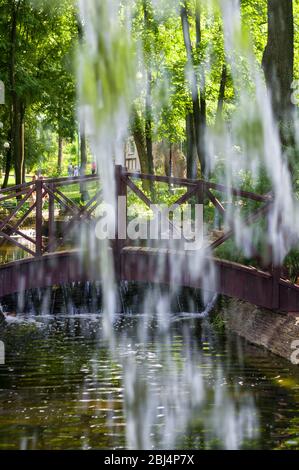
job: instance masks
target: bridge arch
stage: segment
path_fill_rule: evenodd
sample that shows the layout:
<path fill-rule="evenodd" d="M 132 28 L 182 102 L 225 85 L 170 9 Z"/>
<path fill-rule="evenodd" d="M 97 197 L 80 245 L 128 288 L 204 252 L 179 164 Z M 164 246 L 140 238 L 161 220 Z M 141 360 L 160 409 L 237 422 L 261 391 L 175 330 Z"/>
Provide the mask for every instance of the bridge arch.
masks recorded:
<path fill-rule="evenodd" d="M 10 294 L 27 290 L 80 281 L 100 281 L 99 260 L 95 256 L 92 262 L 82 262 L 82 252 L 76 248 L 60 251 L 66 236 L 80 224 L 90 224 L 97 222 L 95 211 L 99 203 L 100 188 L 96 186 L 99 181 L 97 175 L 92 177 L 41 179 L 0 191 L 0 206 L 12 200 L 16 201 L 9 214 L 0 219 L 0 245 L 6 240 L 27 252 L 27 258 L 0 265 L 0 298 Z M 281 277 L 279 269 L 266 271 L 213 257 L 216 272 L 217 284 L 211 288 L 222 294 L 244 300 L 261 307 L 288 312 L 299 312 L 299 286 Z M 153 249 L 127 245 L 126 240 L 117 239 L 111 245 L 116 261 L 116 271 L 118 280 L 172 284 L 169 267 L 173 256 L 180 259 L 181 271 L 181 285 L 188 287 L 203 288 L 201 273 L 197 278 L 191 277 L 188 268 L 192 252 Z M 172 184 L 186 187 L 186 193 L 177 200 L 176 204 L 182 204 L 192 196 L 205 193 L 216 209 L 221 213 L 225 210 L 221 202 L 217 199 L 211 190 L 226 191 L 225 187 L 212 183 L 176 178 L 128 173 L 123 167 L 116 167 L 118 196 L 127 196 L 128 188 L 148 206 L 151 202 L 134 180 L 135 179 Z M 246 219 L 249 224 L 266 214 L 271 202 L 271 196 L 267 195 L 263 196 L 235 189 L 230 189 L 231 193 L 238 197 L 248 198 L 260 203 L 260 207 Z M 61 188 L 75 184 L 79 186 L 91 184 L 93 188 L 90 199 L 79 206 L 64 193 Z M 58 235 L 55 229 L 58 222 L 54 203 L 61 205 L 67 215 L 62 233 Z M 22 230 L 22 224 L 29 216 L 34 218 L 35 236 L 30 235 Z M 218 247 L 234 234 L 232 229 L 211 242 L 211 249 Z M 47 235 L 43 231 L 43 215 L 45 200 L 48 212 Z M 32 244 L 30 249 L 13 235 L 17 235 Z M 161 270 L 159 264 L 162 251 L 165 258 L 165 267 Z"/>

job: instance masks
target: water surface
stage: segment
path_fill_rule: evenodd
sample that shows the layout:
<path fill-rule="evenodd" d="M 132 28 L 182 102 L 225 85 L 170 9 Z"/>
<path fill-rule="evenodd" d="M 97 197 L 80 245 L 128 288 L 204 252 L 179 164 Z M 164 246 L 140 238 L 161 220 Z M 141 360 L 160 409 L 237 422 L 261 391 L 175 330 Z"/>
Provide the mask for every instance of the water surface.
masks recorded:
<path fill-rule="evenodd" d="M 114 350 L 103 340 L 100 315 L 84 314 L 29 317 L 23 316 L 11 319 L 8 325 L 1 329 L 1 338 L 6 342 L 6 366 L 0 366 L 0 449 L 120 449 L 130 447 L 142 447 L 149 441 L 152 448 L 168 447 L 202 449 L 237 448 L 246 449 L 299 449 L 299 370 L 287 362 L 251 345 L 231 334 L 215 332 L 207 320 L 184 318 L 180 315 L 172 315 L 171 335 L 163 336 L 154 323 L 149 328 L 145 343 L 140 345 L 137 329 L 147 318 L 141 315 L 119 316 L 115 326 Z"/>

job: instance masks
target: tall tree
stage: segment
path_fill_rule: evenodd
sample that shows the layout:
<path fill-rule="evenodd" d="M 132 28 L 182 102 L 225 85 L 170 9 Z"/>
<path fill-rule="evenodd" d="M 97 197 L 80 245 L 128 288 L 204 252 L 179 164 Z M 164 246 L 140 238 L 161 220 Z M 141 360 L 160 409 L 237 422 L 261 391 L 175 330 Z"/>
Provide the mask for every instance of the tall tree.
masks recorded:
<path fill-rule="evenodd" d="M 294 29 L 293 6 L 293 0 L 268 0 L 268 41 L 264 52 L 263 61 L 263 66 L 268 87 L 271 93 L 273 108 L 276 117 L 278 121 L 288 119 L 292 108 L 291 97 L 294 72 Z"/>
<path fill-rule="evenodd" d="M 201 87 L 201 94 L 199 94 L 199 86 L 195 68 L 196 66 L 196 60 L 192 45 L 190 33 L 190 27 L 188 15 L 188 8 L 186 0 L 182 3 L 181 10 L 181 18 L 183 34 L 187 57 L 187 74 L 189 78 L 189 82 L 192 100 L 192 107 L 193 125 L 196 147 L 201 169 L 201 173 L 204 174 L 206 165 L 205 158 L 205 152 L 204 135 L 206 120 L 206 110 L 204 77 L 202 74 Z M 201 35 L 200 12 L 198 4 L 196 6 L 196 37 L 197 35 L 196 46 L 198 52 L 201 40 Z M 192 143 L 192 133 L 186 137 L 190 141 L 188 145 L 191 149 Z M 192 131 L 192 127 L 190 125 L 186 127 Z"/>
<path fill-rule="evenodd" d="M 9 72 L 9 87 L 11 98 L 11 130 L 10 134 L 11 138 L 11 153 L 14 163 L 16 184 L 22 183 L 23 177 L 24 153 L 24 128 L 25 106 L 23 101 L 17 89 L 16 64 L 16 60 L 18 37 L 18 29 L 17 29 L 20 17 L 20 7 L 23 0 L 11 1 L 10 20 L 10 49 Z M 8 165 L 4 183 L 6 184 L 8 179 L 10 168 L 10 164 Z"/>
<path fill-rule="evenodd" d="M 216 119 L 216 124 L 220 122 L 222 118 L 223 112 L 223 107 L 225 99 L 225 93 L 227 81 L 227 67 L 226 63 L 224 63 L 222 69 L 220 84 L 218 98 L 217 106 Z"/>
<path fill-rule="evenodd" d="M 36 129 L 38 129 L 42 120 L 47 121 L 50 108 L 55 109 L 50 120 L 58 122 L 57 129 L 62 131 L 59 141 L 64 137 L 65 122 L 70 119 L 74 122 L 75 94 L 74 80 L 71 72 L 66 72 L 66 65 L 65 56 L 69 54 L 76 35 L 74 7 L 73 2 L 53 0 L 49 2 L 45 0 L 41 0 L 37 3 L 30 0 L 0 0 L 0 35 L 5 53 L 0 60 L 0 73 L 5 82 L 7 90 L 7 102 L 10 112 L 7 134 L 11 145 L 11 151 L 6 154 L 6 173 L 3 186 L 7 185 L 10 169 L 14 165 L 16 184 L 23 183 L 25 176 L 26 150 L 25 143 L 26 121 L 28 113 L 34 106 Z"/>

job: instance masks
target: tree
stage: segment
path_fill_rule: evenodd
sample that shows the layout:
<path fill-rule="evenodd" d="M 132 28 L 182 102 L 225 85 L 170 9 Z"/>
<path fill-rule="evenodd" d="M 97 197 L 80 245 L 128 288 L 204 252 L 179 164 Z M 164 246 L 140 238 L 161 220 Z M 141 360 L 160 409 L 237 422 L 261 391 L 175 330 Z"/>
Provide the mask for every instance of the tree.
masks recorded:
<path fill-rule="evenodd" d="M 54 0 L 50 2 L 42 0 L 36 3 L 29 0 L 1 0 L 0 4 L 2 16 L 0 22 L 0 33 L 6 53 L 1 63 L 0 68 L 1 75 L 7 85 L 7 104 L 10 110 L 8 133 L 11 144 L 11 152 L 7 154 L 4 187 L 8 182 L 9 170 L 14 164 L 16 183 L 23 183 L 25 176 L 26 148 L 25 143 L 26 116 L 34 105 L 36 113 L 36 127 L 40 126 L 41 114 L 45 117 L 46 125 L 50 121 L 57 123 L 58 132 L 64 133 L 65 127 L 71 127 L 70 121 L 74 122 L 75 96 L 74 80 L 71 73 L 66 73 L 66 55 L 70 53 L 72 44 L 76 37 L 74 6 L 71 2 Z"/>
<path fill-rule="evenodd" d="M 131 124 L 131 128 L 140 161 L 142 172 L 151 174 L 154 172 L 153 151 L 153 108 L 152 97 L 153 77 L 152 70 L 155 60 L 155 47 L 158 43 L 158 35 L 157 26 L 155 22 L 152 5 L 150 0 L 141 0 L 140 4 L 137 1 L 137 17 L 139 14 L 138 26 L 141 30 L 141 39 L 143 47 L 143 55 L 145 75 L 144 105 L 138 106 L 134 105 L 132 109 Z M 142 108 L 144 117 L 142 119 L 139 109 L 142 113 Z"/>
<path fill-rule="evenodd" d="M 198 79 L 196 73 L 196 67 L 199 63 L 202 30 L 201 29 L 201 21 L 200 2 L 196 0 L 195 11 L 196 46 L 196 50 L 194 51 L 191 43 L 190 28 L 188 16 L 188 9 L 187 2 L 186 0 L 182 3 L 181 10 L 181 17 L 184 40 L 187 57 L 187 64 L 190 90 L 192 98 L 192 105 L 193 129 L 192 131 L 191 121 L 186 127 L 190 132 L 186 139 L 189 140 L 188 148 L 194 148 L 193 139 L 195 136 L 195 144 L 202 174 L 204 176 L 206 167 L 205 146 L 206 112 L 205 83 L 205 76 L 201 67 L 200 80 L 200 84 L 198 84 Z M 190 164 L 190 169 L 194 168 L 194 164 Z M 187 114 L 187 121 L 191 117 Z M 189 177 L 196 177 L 194 174 Z M 192 154 L 190 153 L 190 159 Z"/>
<path fill-rule="evenodd" d="M 269 91 L 270 89 L 274 113 L 278 121 L 282 121 L 289 118 L 292 110 L 291 96 L 292 92 L 292 85 L 294 74 L 294 31 L 293 0 L 268 0 L 268 39 L 262 62 Z"/>

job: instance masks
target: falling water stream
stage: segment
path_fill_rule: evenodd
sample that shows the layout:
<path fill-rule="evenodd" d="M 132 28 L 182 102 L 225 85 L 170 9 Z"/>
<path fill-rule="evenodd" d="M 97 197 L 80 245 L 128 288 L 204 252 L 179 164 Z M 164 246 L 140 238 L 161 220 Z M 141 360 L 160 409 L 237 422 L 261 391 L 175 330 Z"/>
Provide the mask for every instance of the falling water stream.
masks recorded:
<path fill-rule="evenodd" d="M 208 317 L 214 306 L 210 287 L 217 282 L 212 261 L 206 262 L 206 254 L 201 250 L 190 259 L 190 275 L 203 277 L 203 307 L 189 313 L 180 308 L 176 314 L 172 307 L 178 293 L 175 288 L 147 287 L 137 309 L 126 308 L 125 314 L 118 314 L 117 291 L 113 268 L 113 260 L 108 241 L 94 242 L 94 235 L 85 232 L 80 235 L 81 247 L 91 253 L 99 249 L 103 299 L 102 308 L 84 311 L 71 307 L 71 315 L 58 308 L 54 312 L 45 301 L 42 311 L 18 316 L 2 327 L 7 347 L 6 365 L 0 368 L 0 448 L 45 449 L 93 449 L 102 448 L 161 449 L 187 448 L 208 449 L 299 448 L 298 425 L 299 375 L 290 364 L 254 347 L 226 332 L 215 330 Z M 118 21 L 119 4 L 117 0 L 83 0 L 78 3 L 86 37 L 78 54 L 79 116 L 89 138 L 92 151 L 97 159 L 101 180 L 103 200 L 112 207 L 110 217 L 115 216 L 114 162 L 122 164 L 123 143 L 128 131 L 130 104 L 136 93 L 136 50 L 130 35 L 130 2 L 122 2 L 121 15 L 122 21 Z M 236 51 L 251 65 L 256 100 L 252 100 L 245 86 L 239 97 L 240 104 L 228 130 L 224 127 L 206 138 L 213 169 L 217 168 L 217 158 L 225 159 L 226 164 L 218 182 L 237 185 L 240 168 L 250 171 L 256 179 L 263 163 L 273 187 L 275 203 L 268 225 L 277 260 L 281 260 L 289 248 L 283 235 L 293 222 L 294 204 L 291 195 L 290 176 L 278 143 L 278 133 L 271 112 L 270 102 L 249 48 L 239 49 L 241 29 L 237 2 L 222 0 L 218 2 L 205 2 L 212 12 L 217 3 L 223 17 L 227 56 L 233 65 Z M 234 145 L 239 136 L 240 124 L 251 117 L 259 121 L 262 131 L 262 142 L 258 150 L 244 144 L 248 151 L 237 158 Z M 250 255 L 253 233 L 242 225 L 241 217 L 234 215 L 237 245 Z M 177 259 L 171 259 L 172 280 L 179 280 L 180 267 Z M 232 67 L 232 75 L 240 73 Z M 156 0 L 156 8 L 163 0 Z M 285 195 L 281 199 L 281 187 Z"/>

